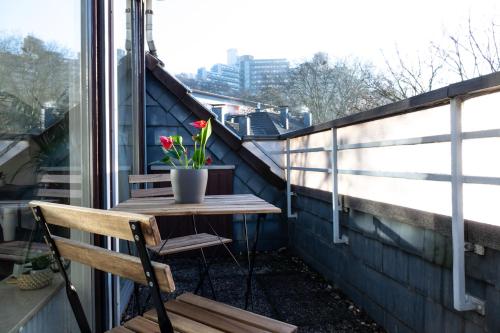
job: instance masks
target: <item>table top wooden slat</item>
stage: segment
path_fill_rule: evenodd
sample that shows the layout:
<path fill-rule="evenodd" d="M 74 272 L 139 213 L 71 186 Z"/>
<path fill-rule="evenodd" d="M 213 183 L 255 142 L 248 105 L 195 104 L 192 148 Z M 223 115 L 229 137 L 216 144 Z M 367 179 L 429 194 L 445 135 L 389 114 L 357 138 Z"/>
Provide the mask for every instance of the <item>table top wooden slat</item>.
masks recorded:
<path fill-rule="evenodd" d="M 111 210 L 159 216 L 175 216 L 198 215 L 218 215 L 241 214 L 276 214 L 281 213 L 281 209 L 252 194 L 237 194 L 235 195 L 209 195 L 205 197 L 205 201 L 200 204 L 176 204 L 173 197 L 136 198 L 132 198 L 120 203 Z"/>

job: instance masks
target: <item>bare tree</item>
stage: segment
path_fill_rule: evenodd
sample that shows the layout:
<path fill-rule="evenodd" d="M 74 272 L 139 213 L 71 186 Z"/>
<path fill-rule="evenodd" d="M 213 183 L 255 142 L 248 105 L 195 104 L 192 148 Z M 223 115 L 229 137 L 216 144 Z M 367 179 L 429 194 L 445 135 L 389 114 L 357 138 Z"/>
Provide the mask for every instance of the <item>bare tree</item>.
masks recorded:
<path fill-rule="evenodd" d="M 481 29 L 475 28 L 470 17 L 469 17 L 465 31 L 460 32 L 448 35 L 448 45 L 444 45 L 433 42 L 431 45 L 438 53 L 450 72 L 456 75 L 459 80 L 464 80 L 494 72 L 500 71 L 500 42 L 498 35 L 500 33 L 499 25 L 492 20 L 486 28 Z"/>
<path fill-rule="evenodd" d="M 352 62 L 340 61 L 331 62 L 326 53 L 316 53 L 311 61 L 304 62 L 292 70 L 288 92 L 293 105 L 305 105 L 313 114 L 313 118 L 316 123 L 330 120 L 368 109 L 389 102 L 387 98 L 374 89 L 376 81 L 380 80 L 380 76 L 376 75 L 372 67 L 357 61 Z M 387 93 L 391 87 L 386 87 Z"/>
<path fill-rule="evenodd" d="M 54 44 L 48 44 L 32 36 L 28 36 L 24 38 L 10 35 L 0 35 L 0 93 L 2 97 L 0 105 L 0 119 L 4 127 L 4 131 L 25 133 L 39 126 L 42 108 L 50 107 L 54 109 L 62 109 L 61 114 L 68 110 L 70 106 L 68 100 L 70 86 L 78 86 L 78 77 L 79 63 L 78 59 L 70 59 L 68 51 Z M 70 80 L 75 80 L 73 84 L 69 84 Z"/>
<path fill-rule="evenodd" d="M 444 85 L 499 71 L 500 67 L 500 56 L 499 25 L 492 20 L 485 29 L 475 28 L 470 17 L 464 30 L 449 35 L 444 42 L 431 41 L 426 53 L 417 55 L 414 59 L 402 55 L 396 46 L 395 55 L 395 61 L 391 61 L 384 55 L 386 61 L 388 84 L 392 85 L 397 93 L 395 99 L 403 99 L 432 90 Z"/>
<path fill-rule="evenodd" d="M 384 56 L 388 72 L 389 81 L 392 85 L 396 94 L 392 99 L 393 101 L 407 98 L 432 90 L 441 83 L 440 79 L 440 75 L 443 70 L 444 62 L 438 55 L 439 51 L 434 48 L 430 48 L 428 53 L 423 60 L 420 54 L 417 54 L 416 58 L 411 60 L 402 56 L 397 46 L 395 52 L 396 57 L 394 62 L 389 61 L 387 57 Z"/>

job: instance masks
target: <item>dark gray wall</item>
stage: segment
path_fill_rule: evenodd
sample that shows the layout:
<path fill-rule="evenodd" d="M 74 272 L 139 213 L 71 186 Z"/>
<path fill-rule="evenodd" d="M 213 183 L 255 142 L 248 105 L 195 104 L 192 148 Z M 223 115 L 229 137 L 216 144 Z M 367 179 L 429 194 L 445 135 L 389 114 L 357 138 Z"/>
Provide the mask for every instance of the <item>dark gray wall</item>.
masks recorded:
<path fill-rule="evenodd" d="M 155 78 L 147 72 L 146 89 L 146 157 L 148 165 L 161 159 L 163 155 L 159 141 L 159 135 L 181 135 L 188 150 L 192 152 L 193 144 L 191 136 L 198 131 L 188 124 L 194 121 L 198 120 L 180 101 Z M 213 133 L 207 145 L 208 153 L 212 156 L 214 165 L 235 165 L 234 186 L 234 193 L 241 194 L 252 193 L 273 204 L 283 209 L 285 196 L 282 192 L 271 185 L 246 163 L 220 138 Z M 287 244 L 287 224 L 283 215 L 272 214 L 268 216 L 261 226 L 261 232 L 259 236 L 259 249 L 266 250 L 277 249 Z M 236 250 L 242 250 L 245 246 L 242 216 L 234 216 L 233 239 Z M 253 239 L 255 226 L 256 216 L 250 214 L 247 218 L 249 225 L 249 231 L 250 239 Z"/>
<path fill-rule="evenodd" d="M 500 252 L 487 248 L 484 257 L 466 252 L 467 288 L 468 292 L 486 301 L 486 317 L 473 312 L 458 312 L 453 310 L 452 281 L 452 248 L 451 239 L 429 230 L 355 211 L 342 214 L 343 231 L 349 235 L 349 245 L 334 245 L 332 239 L 331 204 L 299 194 L 294 206 L 298 213 L 298 219 L 289 221 L 290 243 L 291 248 L 312 266 L 339 287 L 375 320 L 390 332 L 467 332 L 500 332 Z"/>

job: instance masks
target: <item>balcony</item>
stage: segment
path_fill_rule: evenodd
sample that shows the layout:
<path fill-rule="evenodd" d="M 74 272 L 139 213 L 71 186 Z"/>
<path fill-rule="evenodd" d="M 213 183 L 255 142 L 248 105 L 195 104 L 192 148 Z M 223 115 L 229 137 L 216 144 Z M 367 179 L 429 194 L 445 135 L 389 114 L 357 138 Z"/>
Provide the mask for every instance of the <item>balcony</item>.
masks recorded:
<path fill-rule="evenodd" d="M 167 70 L 160 58 L 144 51 L 140 34 L 132 34 L 130 45 L 113 46 L 101 25 L 81 20 L 87 30 L 77 33 L 78 54 L 52 72 L 51 82 L 60 100 L 40 105 L 6 85 L 6 91 L 0 91 L 0 111 L 7 115 L 0 141 L 1 238 L 0 247 L 0 332 L 79 332 L 65 293 L 63 279 L 56 275 L 50 285 L 34 290 L 19 290 L 19 276 L 26 263 L 49 251 L 27 205 L 33 199 L 112 211 L 131 195 L 129 174 L 166 174 L 172 169 L 159 162 L 163 157 L 159 135 L 181 135 L 189 152 L 194 148 L 192 121 L 212 119 L 213 134 L 206 148 L 214 163 L 209 168 L 208 194 L 251 194 L 281 209 L 281 214 L 268 214 L 258 230 L 258 214 L 206 217 L 218 222 L 217 231 L 232 240 L 228 247 L 233 257 L 221 248 L 207 251 L 211 283 L 206 280 L 199 287 L 201 295 L 241 309 L 246 307 L 248 240 L 258 239 L 249 311 L 297 326 L 301 332 L 500 332 L 500 214 L 497 208 L 500 191 L 500 72 L 457 83 L 388 105 L 298 130 L 281 131 L 272 126 L 276 135 L 246 135 L 216 119 L 223 114 L 215 114 L 195 97 L 205 92 L 192 91 Z M 136 295 L 132 281 L 85 267 L 75 261 L 66 263 L 93 331 L 103 332 L 155 306 L 147 287 L 140 286 Z M 171 268 L 177 291 L 161 295 L 165 301 L 197 288 L 202 262 L 194 255 L 174 254 L 164 259 Z M 55 228 L 54 235 L 125 255 L 131 250 L 126 239 Z M 157 217 L 161 238 L 191 230 L 190 218 Z M 9 60 L 36 62 L 37 56 L 26 57 L 30 45 L 39 53 L 46 43 L 30 35 L 18 42 L 26 47 L 9 55 Z M 134 14 L 131 24 L 133 32 L 142 19 L 143 1 L 132 1 L 137 7 L 126 12 Z M 31 82 L 40 69 L 32 65 L 26 78 L 12 69 L 11 81 Z M 73 7 L 89 17 L 104 10 L 95 2 L 83 1 L 88 7 Z M 127 30 L 127 23 L 108 19 L 106 27 Z M 218 103 L 225 96 L 204 94 Z M 277 123 L 288 113 L 274 115 Z M 107 54 L 99 54 L 102 41 Z M 84 36 L 88 31 L 96 32 L 94 37 Z M 233 99 L 245 107 L 244 99 Z"/>
<path fill-rule="evenodd" d="M 499 215 L 495 203 L 500 194 L 498 159 L 492 152 L 497 150 L 500 120 L 495 108 L 500 102 L 499 74 L 493 74 L 447 87 L 366 112 L 274 137 L 243 137 L 241 141 L 221 126 L 217 130 L 217 137 L 209 148 L 220 164 L 235 164 L 234 189 L 236 193 L 253 193 L 280 206 L 286 214 L 276 221 L 271 221 L 260 237 L 275 247 L 285 246 L 368 314 L 379 325 L 390 332 L 403 331 L 428 332 L 453 331 L 473 329 L 495 331 L 498 324 L 496 309 L 500 298 L 497 267 L 500 234 Z M 154 100 L 165 100 L 166 90 L 173 91 L 174 87 L 162 82 L 162 69 L 151 58 L 147 65 L 153 74 L 148 83 L 148 91 Z M 196 117 L 211 116 L 194 100 L 186 103 Z M 177 121 L 184 123 L 191 121 L 176 113 Z M 189 92 L 183 91 L 179 99 L 188 98 Z M 160 103 L 149 108 L 165 107 Z"/>

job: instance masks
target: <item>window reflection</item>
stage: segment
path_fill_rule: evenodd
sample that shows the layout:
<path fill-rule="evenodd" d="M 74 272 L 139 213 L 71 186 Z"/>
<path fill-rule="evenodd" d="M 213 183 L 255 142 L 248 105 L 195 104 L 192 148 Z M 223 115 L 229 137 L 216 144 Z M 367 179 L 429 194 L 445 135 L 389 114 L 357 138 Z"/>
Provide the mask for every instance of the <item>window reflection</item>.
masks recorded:
<path fill-rule="evenodd" d="M 39 301 L 28 292 L 17 295 L 18 289 L 50 290 L 55 284 L 34 284 L 30 276 L 36 271 L 50 271 L 51 257 L 27 205 L 32 200 L 39 200 L 76 205 L 87 203 L 82 192 L 87 193 L 88 189 L 81 185 L 88 183 L 81 164 L 86 162 L 82 159 L 87 137 L 85 123 L 88 115 L 85 101 L 86 92 L 82 92 L 81 73 L 84 68 L 81 59 L 86 50 L 81 49 L 80 22 L 81 1 L 59 1 L 58 12 L 47 11 L 48 4 L 23 0 L 16 3 L 16 7 L 3 2 L 0 6 L 0 102 L 0 297 L 16 297 L 10 308 L 21 318 L 34 309 L 25 308 L 29 303 Z M 16 324 L 14 315 L 9 321 L 0 323 L 0 331 L 8 331 Z M 51 226 L 51 233 L 66 237 L 70 236 L 66 229 Z M 9 310 L 0 306 L 0 316 L 6 318 L 4 311 Z M 46 23 L 57 18 L 62 18 L 52 25 Z"/>

